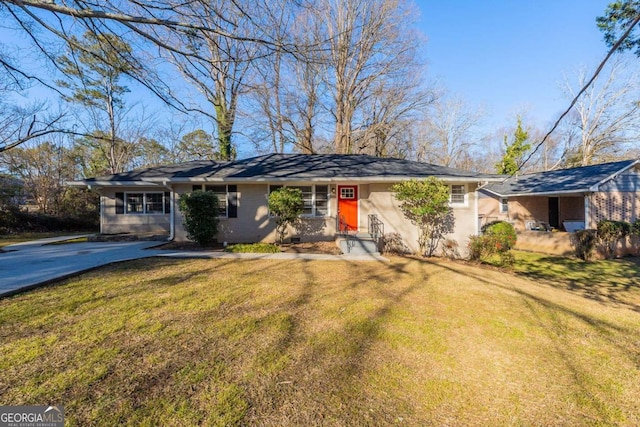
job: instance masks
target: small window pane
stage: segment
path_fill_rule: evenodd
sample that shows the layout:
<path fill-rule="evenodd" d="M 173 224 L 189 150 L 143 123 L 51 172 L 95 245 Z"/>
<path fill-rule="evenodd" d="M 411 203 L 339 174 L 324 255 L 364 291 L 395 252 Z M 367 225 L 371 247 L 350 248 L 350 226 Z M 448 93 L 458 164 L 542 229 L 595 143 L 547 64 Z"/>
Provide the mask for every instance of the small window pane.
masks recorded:
<path fill-rule="evenodd" d="M 163 209 L 164 209 L 163 197 L 163 193 L 147 193 L 145 201 L 145 213 L 150 214 L 160 214 L 164 213 Z"/>
<path fill-rule="evenodd" d="M 466 194 L 464 185 L 452 185 L 451 188 L 451 203 L 460 204 L 464 204 L 465 202 L 465 194 Z"/>
<path fill-rule="evenodd" d="M 354 187 L 343 187 L 341 188 L 340 189 L 340 197 L 343 199 L 354 199 L 355 197 Z"/>
<path fill-rule="evenodd" d="M 144 213 L 143 207 L 144 193 L 130 193 L 126 195 L 126 209 L 127 213 L 140 213 L 140 214 Z"/>
<path fill-rule="evenodd" d="M 504 198 L 501 199 L 500 211 L 501 213 L 505 213 L 508 212 L 508 199 Z"/>
<path fill-rule="evenodd" d="M 324 185 L 319 185 L 315 187 L 315 216 L 324 216 L 328 215 L 328 186 Z"/>

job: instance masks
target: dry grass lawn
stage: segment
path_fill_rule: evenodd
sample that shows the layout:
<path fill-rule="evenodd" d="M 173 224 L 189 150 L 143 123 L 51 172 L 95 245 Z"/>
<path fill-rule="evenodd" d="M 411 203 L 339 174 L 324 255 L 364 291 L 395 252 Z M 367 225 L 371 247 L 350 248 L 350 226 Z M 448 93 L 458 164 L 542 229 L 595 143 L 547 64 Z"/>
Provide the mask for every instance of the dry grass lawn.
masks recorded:
<path fill-rule="evenodd" d="M 142 260 L 104 268 L 57 285 L 0 301 L 0 404 L 64 404 L 68 426 L 185 426 L 189 425 L 236 426 L 426 426 L 531 425 L 560 426 L 608 425 L 640 426 L 640 311 L 605 300 L 597 301 L 571 291 L 506 273 L 445 261 L 431 262 L 408 258 L 395 258 L 389 263 L 247 260 Z"/>

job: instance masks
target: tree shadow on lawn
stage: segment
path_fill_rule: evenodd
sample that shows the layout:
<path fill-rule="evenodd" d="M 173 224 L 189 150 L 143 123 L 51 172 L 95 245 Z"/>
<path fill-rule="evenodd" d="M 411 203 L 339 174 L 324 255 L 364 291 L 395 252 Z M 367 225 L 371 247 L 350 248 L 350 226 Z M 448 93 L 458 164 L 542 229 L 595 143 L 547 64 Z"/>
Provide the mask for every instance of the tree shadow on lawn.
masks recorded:
<path fill-rule="evenodd" d="M 275 358 L 289 361 L 282 369 L 272 373 L 271 381 L 267 381 L 262 390 L 253 390 L 252 404 L 246 421 L 260 423 L 264 413 L 276 413 L 278 418 L 272 420 L 274 425 L 312 425 L 322 419 L 333 420 L 342 425 L 359 421 L 351 425 L 393 424 L 399 414 L 406 414 L 405 404 L 393 399 L 382 402 L 371 397 L 370 390 L 363 389 L 372 361 L 376 357 L 375 346 L 382 338 L 385 319 L 393 308 L 407 303 L 407 298 L 418 286 L 414 283 L 399 290 L 393 286 L 387 286 L 390 277 L 407 273 L 400 265 L 386 271 L 374 263 L 351 263 L 353 273 L 346 281 L 327 287 L 327 277 L 321 277 L 322 269 L 318 269 L 318 261 L 301 260 L 294 263 L 290 261 L 285 263 L 288 269 L 300 269 L 304 275 L 303 283 L 299 284 L 297 293 L 278 309 L 289 318 L 287 327 L 278 338 L 270 343 L 267 353 L 278 354 Z M 324 262 L 328 275 L 336 261 Z M 362 300 L 361 295 L 369 295 L 368 301 Z M 340 269 L 350 263 L 343 261 Z"/>
<path fill-rule="evenodd" d="M 594 329 L 605 339 L 612 344 L 618 347 L 621 351 L 626 352 L 627 348 L 623 346 L 617 341 L 611 339 L 614 335 L 621 334 L 628 336 L 634 336 L 638 331 L 626 328 L 614 323 L 601 319 L 595 318 L 571 309 L 563 305 L 541 297 L 514 285 L 508 285 L 508 280 L 503 282 L 473 273 L 469 270 L 458 267 L 455 264 L 443 262 L 437 262 L 436 264 L 441 267 L 457 273 L 471 277 L 482 283 L 503 289 L 517 294 L 521 296 L 527 301 L 527 305 L 531 308 L 531 303 L 535 303 L 550 311 L 556 311 L 570 316 L 588 325 Z M 640 365 L 640 340 L 635 344 L 639 347 L 635 353 L 628 355 L 635 364 Z M 500 274 L 509 275 L 509 273 L 498 273 Z"/>
<path fill-rule="evenodd" d="M 560 289 L 565 289 L 589 299 L 601 302 L 625 306 L 640 313 L 640 258 L 627 258 L 589 262 L 573 258 L 549 256 L 533 260 L 525 258 L 518 258 L 515 274 L 535 280 Z"/>
<path fill-rule="evenodd" d="M 584 340 L 592 341 L 599 340 L 612 348 L 633 366 L 640 367 L 640 341 L 631 338 L 638 335 L 638 329 L 633 329 L 604 319 L 591 316 L 585 312 L 580 312 L 545 297 L 536 294 L 533 287 L 530 292 L 527 287 L 505 280 L 499 280 L 475 273 L 470 269 L 443 262 L 437 262 L 438 265 L 449 270 L 475 279 L 484 284 L 506 290 L 522 297 L 523 304 L 538 327 L 546 336 L 552 347 L 553 352 L 559 356 L 580 392 L 575 395 L 579 400 L 581 406 L 586 406 L 596 413 L 599 420 L 605 423 L 615 425 L 619 420 L 616 396 L 608 389 L 610 378 L 599 378 L 593 370 L 594 366 L 585 357 L 581 349 Z M 588 328 L 586 333 L 578 326 L 571 326 L 567 318 L 575 320 Z M 603 345 L 601 351 L 607 351 Z M 493 274 L 509 274 L 497 272 Z"/>

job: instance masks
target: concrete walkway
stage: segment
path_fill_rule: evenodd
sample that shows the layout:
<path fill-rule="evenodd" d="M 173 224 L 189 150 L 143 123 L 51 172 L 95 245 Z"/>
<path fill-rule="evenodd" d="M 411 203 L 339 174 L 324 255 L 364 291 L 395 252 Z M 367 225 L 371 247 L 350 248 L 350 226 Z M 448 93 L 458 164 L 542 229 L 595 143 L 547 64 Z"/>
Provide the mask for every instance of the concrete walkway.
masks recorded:
<path fill-rule="evenodd" d="M 212 252 L 177 251 L 155 250 L 151 248 L 164 243 L 155 241 L 121 242 L 88 242 L 50 245 L 50 243 L 73 239 L 82 236 L 66 236 L 21 243 L 4 247 L 4 252 L 0 254 L 0 297 L 11 295 L 111 263 L 150 257 L 225 259 L 274 259 L 283 260 L 287 259 L 361 261 L 389 261 L 380 255 L 336 255 L 287 253 L 263 254 Z"/>

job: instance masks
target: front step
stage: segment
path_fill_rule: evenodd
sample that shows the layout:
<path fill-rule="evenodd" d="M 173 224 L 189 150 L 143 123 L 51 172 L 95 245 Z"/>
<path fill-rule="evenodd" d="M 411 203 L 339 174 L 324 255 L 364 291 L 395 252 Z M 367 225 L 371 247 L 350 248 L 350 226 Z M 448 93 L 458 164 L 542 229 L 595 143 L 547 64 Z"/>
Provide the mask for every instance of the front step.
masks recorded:
<path fill-rule="evenodd" d="M 358 255 L 379 255 L 379 249 L 376 241 L 367 235 L 349 235 L 348 241 L 344 236 L 338 236 L 337 243 L 343 253 L 343 254 Z"/>

